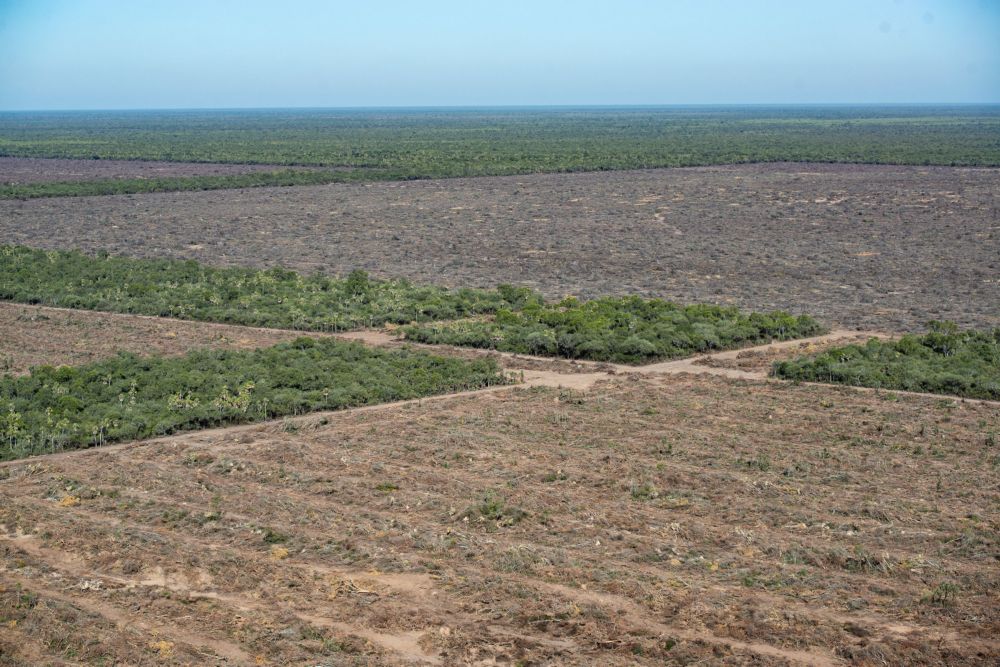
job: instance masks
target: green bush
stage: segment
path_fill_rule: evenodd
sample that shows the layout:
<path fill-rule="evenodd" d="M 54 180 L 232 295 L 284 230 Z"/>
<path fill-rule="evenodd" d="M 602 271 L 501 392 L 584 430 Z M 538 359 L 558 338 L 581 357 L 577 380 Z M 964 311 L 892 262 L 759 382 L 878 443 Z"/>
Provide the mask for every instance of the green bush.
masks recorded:
<path fill-rule="evenodd" d="M 989 331 L 960 331 L 952 322 L 932 322 L 926 335 L 907 335 L 896 341 L 869 340 L 865 345 L 851 345 L 830 350 L 813 357 L 804 357 L 775 364 L 771 373 L 777 377 L 793 380 L 835 383 L 876 388 L 947 394 L 965 397 L 998 400 L 1000 396 L 1000 327 Z"/>
<path fill-rule="evenodd" d="M 823 328 L 809 316 L 793 316 L 782 312 L 745 314 L 733 307 L 706 305 L 679 306 L 663 300 L 624 297 L 598 299 L 581 303 L 573 298 L 549 306 L 536 301 L 526 303 L 520 311 L 499 310 L 492 321 L 468 321 L 414 325 L 403 328 L 406 338 L 420 342 L 486 348 L 517 353 L 629 363 L 637 363 L 687 356 L 694 353 L 733 348 L 773 340 L 784 340 L 820 334 Z"/>
<path fill-rule="evenodd" d="M 494 360 L 466 361 L 407 350 L 375 349 L 331 338 L 301 339 L 254 351 L 199 350 L 182 357 L 141 357 L 123 353 L 112 359 L 78 367 L 35 367 L 28 376 L 0 376 L 0 460 L 72 448 L 95 446 L 109 442 L 154 437 L 182 431 L 305 413 L 311 411 L 337 409 L 479 388 L 506 382 Z"/>
<path fill-rule="evenodd" d="M 96 257 L 77 252 L 37 250 L 25 247 L 0 245 L 0 299 L 36 304 L 247 325 L 315 331 L 335 331 L 383 324 L 458 318 L 505 308 L 517 308 L 540 298 L 527 289 L 504 286 L 496 290 L 456 289 L 413 285 L 404 280 L 375 280 L 358 270 L 343 280 L 321 275 L 305 276 L 283 269 L 212 268 L 193 261 L 171 260 L 145 260 L 103 255 Z"/>

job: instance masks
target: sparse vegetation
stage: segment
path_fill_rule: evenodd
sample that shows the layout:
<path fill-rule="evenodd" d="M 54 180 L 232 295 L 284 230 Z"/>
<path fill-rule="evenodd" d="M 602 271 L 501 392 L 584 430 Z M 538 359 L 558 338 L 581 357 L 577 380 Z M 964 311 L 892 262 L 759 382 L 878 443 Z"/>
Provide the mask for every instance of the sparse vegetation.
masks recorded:
<path fill-rule="evenodd" d="M 929 333 L 922 335 L 907 335 L 895 341 L 869 340 L 865 345 L 850 345 L 829 350 L 817 356 L 775 363 L 772 373 L 777 377 L 793 380 L 836 383 L 877 388 L 947 394 L 965 397 L 1000 400 L 1000 328 L 990 331 L 960 330 L 951 322 L 931 322 Z"/>
<path fill-rule="evenodd" d="M 502 495 L 493 491 L 487 491 L 479 503 L 470 507 L 458 517 L 463 521 L 482 523 L 491 529 L 513 526 L 527 517 L 528 513 L 520 507 L 510 505 Z"/>
<path fill-rule="evenodd" d="M 745 314 L 733 307 L 710 305 L 679 306 L 663 300 L 625 297 L 598 299 L 582 302 L 572 297 L 551 305 L 529 300 L 518 313 L 502 308 L 493 319 L 409 326 L 404 329 L 407 338 L 418 342 L 476 347 L 528 354 L 629 363 L 639 363 L 685 356 L 699 352 L 728 349 L 755 343 L 803 337 L 820 334 L 825 330 L 811 317 L 790 315 L 783 312 Z"/>
<path fill-rule="evenodd" d="M 319 410 L 344 408 L 505 383 L 494 360 L 465 361 L 406 350 L 379 350 L 333 339 L 302 339 L 255 351 L 199 350 L 182 357 L 141 357 L 125 353 L 109 360 L 77 367 L 35 367 L 27 377 L 0 377 L 0 460 L 67 449 L 102 445 L 109 442 L 154 437 L 185 430 L 252 421 Z"/>

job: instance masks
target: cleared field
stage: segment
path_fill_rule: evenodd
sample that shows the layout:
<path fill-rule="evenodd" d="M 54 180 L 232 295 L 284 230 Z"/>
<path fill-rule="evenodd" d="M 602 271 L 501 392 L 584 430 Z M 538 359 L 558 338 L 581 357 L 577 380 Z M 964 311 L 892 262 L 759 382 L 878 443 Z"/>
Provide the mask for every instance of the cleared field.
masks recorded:
<path fill-rule="evenodd" d="M 156 257 L 192 258 L 218 265 L 272 266 L 344 274 L 358 267 L 382 276 L 402 276 L 421 283 L 492 287 L 505 281 L 537 288 L 550 297 L 642 294 L 686 303 L 716 301 L 754 310 L 808 312 L 827 324 L 898 331 L 919 329 L 930 319 L 951 319 L 964 326 L 988 327 L 1000 325 L 1000 170 L 847 165 L 771 164 L 629 172 L 565 174 L 189 193 L 0 202 L 0 242 Z"/>
<path fill-rule="evenodd" d="M 134 160 L 94 160 L 47 158 L 7 157 L 0 156 L 0 183 L 19 184 L 116 179 L 210 176 L 218 176 L 284 170 L 287 166 L 261 164 L 231 164 L 176 162 L 158 162 Z"/>
<path fill-rule="evenodd" d="M 161 319 L 136 316 L 57 309 L 0 302 L 0 373 L 24 374 L 32 365 L 79 365 L 115 356 L 119 352 L 130 352 L 136 354 L 181 355 L 198 348 L 225 349 L 253 349 L 293 340 L 302 334 L 297 332 Z"/>
<path fill-rule="evenodd" d="M 835 335 L 821 342 L 807 341 L 780 348 L 761 348 L 733 351 L 723 354 L 716 354 L 698 358 L 693 363 L 716 368 L 725 368 L 754 373 L 769 373 L 775 362 L 819 354 L 833 348 L 850 344 L 864 344 L 871 334 L 861 333 L 845 333 L 841 335 Z"/>
<path fill-rule="evenodd" d="M 997 571 L 997 449 L 989 441 L 989 425 L 1000 423 L 998 406 L 905 396 L 894 399 L 842 388 L 753 383 L 698 377 L 643 379 L 633 376 L 598 384 L 588 393 L 539 388 L 305 418 L 299 420 L 199 433 L 6 465 L 0 469 L 1 652 L 15 664 L 55 661 L 178 664 L 661 664 L 990 664 L 1000 658 L 1000 578 Z"/>

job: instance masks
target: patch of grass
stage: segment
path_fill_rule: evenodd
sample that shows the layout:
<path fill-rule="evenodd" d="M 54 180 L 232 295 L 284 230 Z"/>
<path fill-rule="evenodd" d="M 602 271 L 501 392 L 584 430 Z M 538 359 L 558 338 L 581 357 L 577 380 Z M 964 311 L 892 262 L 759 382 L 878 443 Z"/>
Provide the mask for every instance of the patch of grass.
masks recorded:
<path fill-rule="evenodd" d="M 850 345 L 830 350 L 814 357 L 806 357 L 775 363 L 772 372 L 774 376 L 790 380 L 823 382 L 879 388 L 945 394 L 973 398 L 1000 400 L 1000 327 L 990 331 L 960 330 L 951 322 L 930 322 L 930 332 L 923 335 L 907 335 L 896 341 L 869 340 L 865 345 Z M 950 407 L 950 402 L 941 407 Z"/>
<path fill-rule="evenodd" d="M 630 495 L 634 500 L 647 501 L 654 500 L 660 497 L 660 493 L 655 486 L 651 482 L 646 482 L 641 484 L 633 484 L 630 488 Z"/>
<path fill-rule="evenodd" d="M 711 350 L 732 349 L 750 344 L 818 335 L 825 330 L 809 316 L 793 316 L 783 312 L 745 314 L 733 307 L 710 305 L 680 306 L 663 300 L 634 297 L 609 297 L 582 302 L 570 297 L 556 304 L 545 304 L 539 301 L 526 301 L 520 310 L 500 309 L 491 321 L 467 321 L 413 325 L 403 328 L 406 338 L 419 342 L 485 348 L 518 353 L 625 363 L 639 363 L 686 356 Z"/>
<path fill-rule="evenodd" d="M 947 607 L 954 606 L 959 592 L 959 587 L 955 584 L 948 582 L 942 582 L 929 592 L 922 598 L 923 602 L 937 606 Z"/>
<path fill-rule="evenodd" d="M 869 552 L 859 545 L 856 545 L 852 553 L 842 549 L 836 549 L 829 552 L 827 556 L 827 562 L 850 572 L 874 573 L 889 574 L 894 570 L 897 564 L 888 554 L 879 555 Z"/>
<path fill-rule="evenodd" d="M 499 528 L 509 527 L 528 517 L 528 513 L 519 507 L 508 505 L 503 496 L 495 492 L 490 491 L 485 494 L 481 502 L 469 508 L 458 517 L 464 521 L 475 521 Z"/>
<path fill-rule="evenodd" d="M 375 349 L 335 339 L 301 338 L 271 347 L 249 351 L 223 350 L 198 350 L 181 357 L 141 357 L 124 353 L 108 360 L 77 367 L 35 367 L 27 377 L 0 376 L 0 459 L 165 435 L 181 431 L 254 421 L 321 410 L 345 408 L 490 386 L 506 382 L 495 361 L 488 359 L 468 361 L 409 350 Z"/>
<path fill-rule="evenodd" d="M 0 299 L 25 303 L 267 327 L 316 331 L 334 331 L 396 323 L 457 318 L 509 308 L 518 308 L 541 298 L 527 289 L 502 286 L 495 290 L 457 289 L 413 285 L 405 280 L 376 280 L 358 270 L 341 279 L 322 275 L 305 276 L 283 269 L 214 268 L 191 261 L 162 259 L 148 260 L 102 255 L 92 256 L 73 251 L 47 251 L 18 246 L 0 245 Z"/>
<path fill-rule="evenodd" d="M 771 461 L 769 455 L 764 452 L 760 452 L 753 458 L 742 460 L 741 463 L 750 469 L 755 469 L 761 472 L 768 472 L 771 468 Z"/>
<path fill-rule="evenodd" d="M 273 545 L 282 544 L 287 542 L 289 538 L 283 534 L 270 528 L 264 528 L 262 532 L 262 538 L 265 543 Z"/>

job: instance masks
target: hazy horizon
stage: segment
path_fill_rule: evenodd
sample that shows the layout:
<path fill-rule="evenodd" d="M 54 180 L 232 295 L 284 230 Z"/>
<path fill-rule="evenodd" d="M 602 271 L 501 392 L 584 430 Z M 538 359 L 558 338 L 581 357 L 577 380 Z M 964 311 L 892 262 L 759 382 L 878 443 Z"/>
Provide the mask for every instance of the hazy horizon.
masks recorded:
<path fill-rule="evenodd" d="M 268 112 L 289 111 L 302 112 L 315 111 L 319 112 L 408 111 L 479 111 L 490 110 L 507 111 L 610 110 L 727 109 L 766 108 L 783 109 L 797 108 L 894 109 L 921 108 L 925 107 L 946 109 L 967 107 L 1000 108 L 999 102 L 806 102 L 774 103 L 768 102 L 738 103 L 614 104 L 546 104 L 438 105 L 384 105 L 380 106 L 364 105 L 342 106 L 255 106 L 233 107 L 162 107 L 74 108 L 0 109 L 0 114 L 37 113 L 92 113 L 113 112 L 117 113 L 140 112 Z"/>
<path fill-rule="evenodd" d="M 386 0 L 376 8 L 352 3 L 291 0 L 279 6 L 260 0 L 202 2 L 134 3 L 121 0 L 0 0 L 0 110 L 13 111 L 595 107 L 866 105 L 968 105 L 1000 103 L 1000 3 L 995 0 L 847 0 L 837 3 L 801 3 L 776 0 L 659 3 L 623 0 L 614 6 L 595 0 L 532 2 L 517 0 L 502 5 L 451 0 L 420 4 Z"/>

